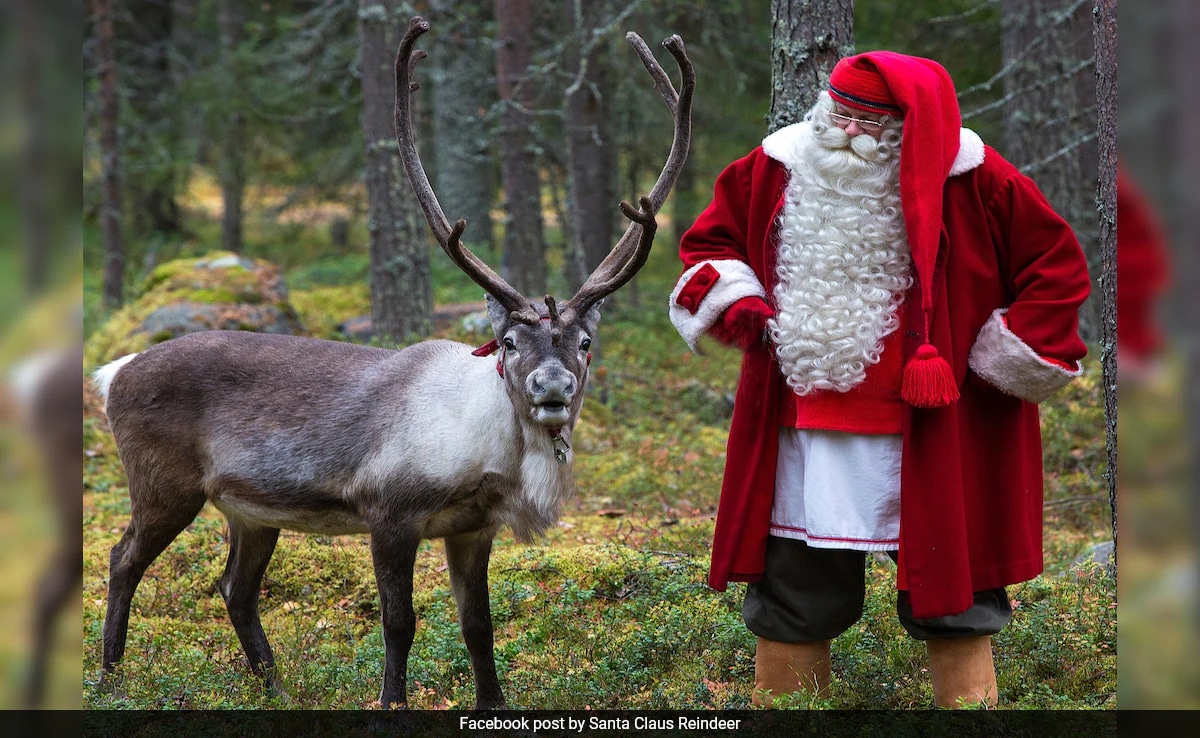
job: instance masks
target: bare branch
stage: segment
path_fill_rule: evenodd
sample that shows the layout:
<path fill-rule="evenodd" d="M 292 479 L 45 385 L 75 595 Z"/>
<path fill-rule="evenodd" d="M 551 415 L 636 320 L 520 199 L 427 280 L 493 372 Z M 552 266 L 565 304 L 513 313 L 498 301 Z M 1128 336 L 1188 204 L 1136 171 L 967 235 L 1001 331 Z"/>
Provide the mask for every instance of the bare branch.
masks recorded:
<path fill-rule="evenodd" d="M 1080 8 L 1094 0 L 1076 0 L 1073 4 L 1059 13 L 1054 14 L 1053 20 L 1044 31 L 1031 41 L 1020 53 L 1016 55 L 995 74 L 984 82 L 972 86 L 958 92 L 958 96 L 960 100 L 967 95 L 983 91 L 990 91 L 995 84 L 1011 73 L 1021 62 L 1023 58 L 1047 40 L 1056 28 L 1072 16 Z"/>
<path fill-rule="evenodd" d="M 1095 65 L 1095 57 L 1090 57 L 1081 61 L 1070 69 L 1056 75 L 1040 79 L 1036 84 L 1013 91 L 997 100 L 962 114 L 962 119 L 966 120 L 1003 107 L 1014 100 L 1028 94 L 1045 88 L 1057 82 L 1071 77 Z"/>
<path fill-rule="evenodd" d="M 965 20 L 977 14 L 1000 4 L 1002 0 L 983 0 L 983 2 L 963 12 L 954 15 L 935 17 L 925 22 L 932 25 L 952 23 Z"/>
<path fill-rule="evenodd" d="M 1097 134 L 1093 131 L 1069 143 L 1055 152 L 1040 160 L 1021 167 L 1020 171 L 1027 175 L 1031 175 L 1051 163 L 1057 159 L 1070 153 L 1081 146 L 1097 138 Z"/>

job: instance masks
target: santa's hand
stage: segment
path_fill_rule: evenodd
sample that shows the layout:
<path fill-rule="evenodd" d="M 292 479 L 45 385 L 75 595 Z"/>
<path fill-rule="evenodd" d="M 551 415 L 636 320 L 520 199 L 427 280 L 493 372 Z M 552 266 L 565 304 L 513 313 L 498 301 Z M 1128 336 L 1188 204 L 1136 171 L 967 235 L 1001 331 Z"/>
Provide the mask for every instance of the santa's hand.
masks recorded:
<path fill-rule="evenodd" d="M 709 334 L 724 344 L 745 350 L 755 345 L 766 345 L 767 341 L 766 335 L 767 321 L 775 315 L 774 311 L 761 297 L 751 296 L 740 299 L 725 310 L 709 330 Z"/>

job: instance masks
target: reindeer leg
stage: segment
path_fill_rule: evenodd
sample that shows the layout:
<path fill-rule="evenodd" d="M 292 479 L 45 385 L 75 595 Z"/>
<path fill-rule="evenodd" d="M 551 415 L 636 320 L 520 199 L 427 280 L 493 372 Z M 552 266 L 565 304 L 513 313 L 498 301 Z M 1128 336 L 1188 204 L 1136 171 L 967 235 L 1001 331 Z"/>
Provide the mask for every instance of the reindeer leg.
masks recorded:
<path fill-rule="evenodd" d="M 81 581 L 82 575 L 82 539 L 78 548 L 73 545 L 74 541 L 69 541 L 60 549 L 39 580 L 36 596 L 36 613 L 32 669 L 26 686 L 25 705 L 26 709 L 35 709 L 40 707 L 44 699 L 47 664 L 54 627 L 63 608 Z"/>
<path fill-rule="evenodd" d="M 409 523 L 385 523 L 371 528 L 371 550 L 381 605 L 385 654 L 384 678 L 380 699 L 383 709 L 407 708 L 406 670 L 409 653 L 415 636 L 416 618 L 412 603 L 413 573 L 420 535 Z"/>
<path fill-rule="evenodd" d="M 204 505 L 205 499 L 203 493 L 173 495 L 170 504 L 154 504 L 166 496 L 160 494 L 157 500 L 150 500 L 151 508 L 136 504 L 139 498 L 147 498 L 148 494 L 136 494 L 137 483 L 131 480 L 131 498 L 134 502 L 130 522 L 122 538 L 111 550 L 107 608 L 103 629 L 102 681 L 108 681 L 124 654 L 132 597 L 146 570 L 162 551 L 193 521 Z"/>
<path fill-rule="evenodd" d="M 261 624 L 258 605 L 261 582 L 276 545 L 280 531 L 276 528 L 255 526 L 233 517 L 229 519 L 230 533 L 230 550 L 224 573 L 219 584 L 219 589 L 225 601 L 228 612 L 253 673 L 266 680 L 273 691 L 283 693 L 274 670 L 275 663 L 272 650 Z"/>
<path fill-rule="evenodd" d="M 490 607 L 488 584 L 488 566 L 495 528 L 445 537 L 445 548 L 451 584 L 459 613 L 461 630 L 471 658 L 476 688 L 476 710 L 501 709 L 507 707 L 497 675 L 494 654 L 494 635 Z"/>

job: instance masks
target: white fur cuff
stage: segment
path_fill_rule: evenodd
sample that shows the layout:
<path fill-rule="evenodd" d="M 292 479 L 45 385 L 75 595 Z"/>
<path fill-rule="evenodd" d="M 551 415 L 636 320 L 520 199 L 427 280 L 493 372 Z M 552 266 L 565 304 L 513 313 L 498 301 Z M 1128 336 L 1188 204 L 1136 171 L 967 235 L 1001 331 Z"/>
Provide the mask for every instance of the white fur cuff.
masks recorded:
<path fill-rule="evenodd" d="M 766 298 L 765 289 L 751 268 L 744 262 L 737 260 L 712 260 L 699 263 L 686 270 L 678 281 L 669 298 L 669 315 L 673 324 L 692 350 L 696 352 L 699 339 L 715 322 L 728 307 L 744 297 L 755 296 Z M 707 265 L 717 270 L 719 277 L 703 297 L 694 312 L 676 303 L 676 299 L 694 275 L 702 269 Z"/>
<path fill-rule="evenodd" d="M 995 311 L 982 328 L 970 352 L 968 362 L 970 368 L 1001 391 L 1033 403 L 1041 403 L 1084 371 L 1077 362 L 1075 370 L 1070 370 L 1045 360 L 1005 325 L 1002 316 L 1007 310 L 1002 308 Z"/>

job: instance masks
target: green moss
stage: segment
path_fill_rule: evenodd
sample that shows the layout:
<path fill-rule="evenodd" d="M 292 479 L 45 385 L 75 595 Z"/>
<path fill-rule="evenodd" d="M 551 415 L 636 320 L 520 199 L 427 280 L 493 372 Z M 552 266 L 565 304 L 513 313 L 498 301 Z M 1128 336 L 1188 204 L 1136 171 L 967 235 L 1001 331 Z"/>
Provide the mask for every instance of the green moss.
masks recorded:
<path fill-rule="evenodd" d="M 95 367 L 126 354 L 137 352 L 171 337 L 170 332 L 162 331 L 150 336 L 140 329 L 147 317 L 160 308 L 174 304 L 191 302 L 206 305 L 245 305 L 276 304 L 286 315 L 295 317 L 297 313 L 287 304 L 286 291 L 278 268 L 262 260 L 254 260 L 257 270 L 249 270 L 236 263 L 216 268 L 207 265 L 221 259 L 230 260 L 238 257 L 229 252 L 215 251 L 196 258 L 179 259 L 159 265 L 141 284 L 134 299 L 113 315 L 90 336 L 85 346 L 84 366 Z M 254 326 L 244 325 L 243 329 L 252 330 Z"/>
<path fill-rule="evenodd" d="M 369 289 L 364 283 L 355 285 L 332 287 L 322 287 L 309 290 L 295 291 L 291 294 L 290 303 L 301 321 L 315 337 L 338 338 L 336 326 L 348 319 L 364 315 L 369 315 L 371 311 Z"/>
<path fill-rule="evenodd" d="M 186 300 L 191 302 L 206 303 L 230 303 L 239 302 L 238 295 L 228 288 L 204 288 L 194 290 L 187 294 Z M 261 296 L 256 301 L 261 303 Z M 240 300 L 244 302 L 249 302 L 249 300 Z"/>

